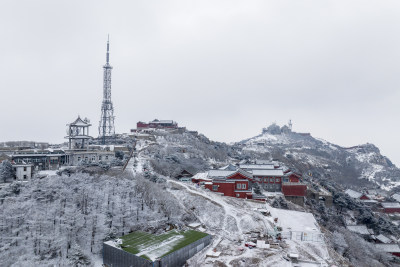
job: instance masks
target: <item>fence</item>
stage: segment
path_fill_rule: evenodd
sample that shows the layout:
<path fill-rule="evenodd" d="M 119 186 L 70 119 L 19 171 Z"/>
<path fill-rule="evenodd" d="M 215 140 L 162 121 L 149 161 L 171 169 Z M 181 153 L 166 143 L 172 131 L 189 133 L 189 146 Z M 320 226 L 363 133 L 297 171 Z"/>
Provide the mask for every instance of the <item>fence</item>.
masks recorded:
<path fill-rule="evenodd" d="M 318 242 L 324 242 L 324 235 L 320 233 L 310 232 L 294 231 L 291 231 L 287 232 L 275 232 L 267 233 L 272 236 L 277 236 L 275 235 L 280 234 L 281 238 L 284 239 L 299 241 Z"/>
<path fill-rule="evenodd" d="M 207 236 L 202 238 L 180 249 L 161 258 L 160 263 L 162 263 L 158 266 L 167 267 L 183 266 L 188 259 L 192 257 L 200 251 L 205 247 L 209 245 L 211 242 L 212 237 L 209 235 Z"/>

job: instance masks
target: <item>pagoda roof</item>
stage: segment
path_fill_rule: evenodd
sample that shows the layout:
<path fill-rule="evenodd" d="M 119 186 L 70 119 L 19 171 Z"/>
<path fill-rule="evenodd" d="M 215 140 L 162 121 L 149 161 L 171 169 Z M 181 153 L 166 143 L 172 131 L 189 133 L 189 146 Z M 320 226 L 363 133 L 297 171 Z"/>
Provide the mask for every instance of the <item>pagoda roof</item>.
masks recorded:
<path fill-rule="evenodd" d="M 91 125 L 87 119 L 82 120 L 79 115 L 78 118 L 73 122 L 68 125 L 73 126 L 91 126 Z"/>

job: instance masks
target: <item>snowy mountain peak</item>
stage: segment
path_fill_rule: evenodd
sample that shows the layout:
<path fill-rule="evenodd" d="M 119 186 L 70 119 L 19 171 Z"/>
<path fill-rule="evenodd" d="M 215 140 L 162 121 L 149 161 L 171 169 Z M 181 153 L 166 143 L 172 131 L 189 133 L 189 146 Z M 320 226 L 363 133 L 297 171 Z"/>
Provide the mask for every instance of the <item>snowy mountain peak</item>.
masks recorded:
<path fill-rule="evenodd" d="M 343 147 L 331 143 L 321 138 L 315 138 L 309 133 L 299 133 L 291 131 L 286 125 L 281 127 L 276 124 L 273 124 L 263 129 L 261 134 L 239 142 L 235 145 L 242 147 L 243 151 L 250 151 L 254 153 L 266 155 L 272 160 L 277 160 L 305 174 L 310 174 L 313 178 L 328 179 L 334 179 L 338 182 L 352 186 L 378 186 L 386 189 L 390 189 L 400 184 L 400 170 L 386 157 L 380 154 L 379 148 L 374 145 L 369 143 L 350 147 Z"/>

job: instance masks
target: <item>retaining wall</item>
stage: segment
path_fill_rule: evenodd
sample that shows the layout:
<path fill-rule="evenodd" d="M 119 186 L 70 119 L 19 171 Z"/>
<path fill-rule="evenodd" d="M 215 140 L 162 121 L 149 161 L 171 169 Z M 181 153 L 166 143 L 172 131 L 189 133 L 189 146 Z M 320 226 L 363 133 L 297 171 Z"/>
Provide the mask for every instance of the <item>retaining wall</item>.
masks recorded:
<path fill-rule="evenodd" d="M 209 235 L 207 236 L 202 238 L 180 249 L 161 258 L 159 267 L 168 267 L 183 266 L 188 259 L 192 257 L 205 247 L 209 245 L 211 241 L 212 237 Z"/>
<path fill-rule="evenodd" d="M 105 243 L 103 243 L 103 263 L 108 267 L 152 267 L 153 263 L 149 260 L 142 258 L 118 248 L 109 245 Z M 158 265 L 154 266 L 158 267 Z"/>

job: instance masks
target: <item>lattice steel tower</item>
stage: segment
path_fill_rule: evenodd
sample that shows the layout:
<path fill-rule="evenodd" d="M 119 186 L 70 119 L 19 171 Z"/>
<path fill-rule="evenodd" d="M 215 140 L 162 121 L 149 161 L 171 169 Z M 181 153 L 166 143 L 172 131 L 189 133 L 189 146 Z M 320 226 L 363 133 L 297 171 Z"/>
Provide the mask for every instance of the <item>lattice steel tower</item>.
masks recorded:
<path fill-rule="evenodd" d="M 112 67 L 109 63 L 109 37 L 107 43 L 106 63 L 103 67 L 104 72 L 103 77 L 103 98 L 101 110 L 101 117 L 99 125 L 99 137 L 101 140 L 102 144 L 105 144 L 107 139 L 108 140 L 115 135 L 114 120 L 114 112 L 113 105 L 111 99 L 111 73 Z"/>

